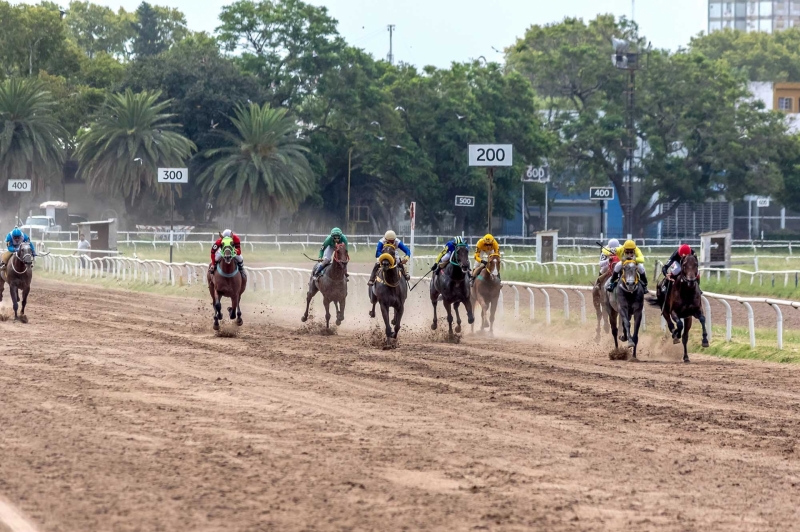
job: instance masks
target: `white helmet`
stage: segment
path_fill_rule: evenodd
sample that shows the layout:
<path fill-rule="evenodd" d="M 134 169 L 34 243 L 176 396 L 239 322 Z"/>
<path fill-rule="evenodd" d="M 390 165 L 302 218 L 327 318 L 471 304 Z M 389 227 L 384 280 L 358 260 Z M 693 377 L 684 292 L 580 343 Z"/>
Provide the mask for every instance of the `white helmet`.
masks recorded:
<path fill-rule="evenodd" d="M 233 236 L 232 235 L 232 231 L 229 229 L 227 229 L 223 231 L 222 236 L 225 238 Z"/>
<path fill-rule="evenodd" d="M 611 250 L 618 248 L 620 245 L 618 239 L 613 238 L 608 241 L 607 247 L 610 251 Z"/>
<path fill-rule="evenodd" d="M 388 241 L 393 241 L 397 239 L 397 237 L 396 233 L 392 230 L 388 230 L 384 235 L 384 239 Z"/>

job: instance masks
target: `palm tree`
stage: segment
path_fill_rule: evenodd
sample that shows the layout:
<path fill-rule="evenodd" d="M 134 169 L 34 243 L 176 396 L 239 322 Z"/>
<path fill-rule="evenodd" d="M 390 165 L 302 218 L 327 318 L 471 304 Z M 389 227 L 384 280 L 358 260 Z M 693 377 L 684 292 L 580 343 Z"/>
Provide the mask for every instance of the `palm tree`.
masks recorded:
<path fill-rule="evenodd" d="M 299 140 L 297 123 L 288 115 L 286 109 L 272 109 L 267 103 L 263 107 L 251 102 L 248 106 L 237 105 L 234 117 L 229 117 L 236 129 L 237 134 L 225 131 L 219 133 L 228 146 L 209 150 L 202 155 L 212 160 L 199 177 L 198 181 L 207 195 L 217 197 L 217 202 L 226 207 L 247 206 L 253 212 L 261 212 L 268 216 L 274 213 L 282 206 L 295 210 L 300 203 L 311 194 L 314 184 L 314 177 L 305 155 L 309 150 Z"/>
<path fill-rule="evenodd" d="M 157 167 L 181 167 L 196 148 L 193 142 L 174 130 L 181 126 L 168 121 L 175 115 L 163 112 L 169 107 L 171 100 L 157 102 L 161 92 L 148 92 L 134 93 L 129 89 L 122 93 L 109 95 L 90 126 L 78 134 L 76 156 L 80 164 L 80 175 L 85 178 L 90 189 L 95 192 L 121 196 L 130 204 L 146 191 L 152 191 L 158 197 L 164 197 L 168 192 L 168 185 L 157 187 Z"/>
<path fill-rule="evenodd" d="M 55 104 L 41 82 L 35 79 L 12 78 L 0 83 L 0 174 L 3 178 L 3 190 L 8 179 L 31 179 L 34 192 L 41 190 L 50 179 L 60 175 L 63 169 L 64 155 L 64 147 L 68 134 L 55 117 L 53 110 Z"/>

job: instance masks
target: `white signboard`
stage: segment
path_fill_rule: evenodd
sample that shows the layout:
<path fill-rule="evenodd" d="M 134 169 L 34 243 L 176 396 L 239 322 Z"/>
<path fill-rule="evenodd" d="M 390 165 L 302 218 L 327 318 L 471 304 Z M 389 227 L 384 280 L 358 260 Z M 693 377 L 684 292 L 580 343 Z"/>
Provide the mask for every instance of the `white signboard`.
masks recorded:
<path fill-rule="evenodd" d="M 8 191 L 17 192 L 30 192 L 32 188 L 32 184 L 31 180 L 20 180 L 8 179 Z"/>
<path fill-rule="evenodd" d="M 762 208 L 769 207 L 770 205 L 770 198 L 758 198 L 757 201 L 757 207 Z"/>
<path fill-rule="evenodd" d="M 546 183 L 550 181 L 550 171 L 548 166 L 542 166 L 538 167 L 528 166 L 523 176 L 522 181 L 525 182 Z"/>
<path fill-rule="evenodd" d="M 469 196 L 460 196 L 456 195 L 455 198 L 455 206 L 464 207 L 475 207 L 475 197 Z"/>
<path fill-rule="evenodd" d="M 158 168 L 158 183 L 188 184 L 188 168 Z"/>
<path fill-rule="evenodd" d="M 469 166 L 474 167 L 485 167 L 512 166 L 513 162 L 513 146 L 510 144 L 469 144 Z"/>
<path fill-rule="evenodd" d="M 590 187 L 590 200 L 597 201 L 607 201 L 614 200 L 615 196 L 615 189 L 612 187 Z"/>

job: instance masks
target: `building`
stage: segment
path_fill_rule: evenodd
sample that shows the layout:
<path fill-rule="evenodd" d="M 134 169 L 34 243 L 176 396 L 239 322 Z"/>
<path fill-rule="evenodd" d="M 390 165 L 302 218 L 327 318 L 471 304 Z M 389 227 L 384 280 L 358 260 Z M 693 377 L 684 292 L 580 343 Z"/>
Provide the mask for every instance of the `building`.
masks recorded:
<path fill-rule="evenodd" d="M 754 98 L 763 102 L 766 108 L 770 110 L 779 110 L 786 114 L 787 125 L 791 133 L 795 133 L 800 131 L 800 83 L 794 82 L 749 82 L 748 87 Z"/>
<path fill-rule="evenodd" d="M 709 0 L 708 33 L 726 28 L 748 32 L 759 31 L 770 33 L 774 31 L 780 31 L 791 27 L 800 26 L 800 0 L 764 0 L 760 1 L 748 0 L 737 0 L 731 1 Z"/>

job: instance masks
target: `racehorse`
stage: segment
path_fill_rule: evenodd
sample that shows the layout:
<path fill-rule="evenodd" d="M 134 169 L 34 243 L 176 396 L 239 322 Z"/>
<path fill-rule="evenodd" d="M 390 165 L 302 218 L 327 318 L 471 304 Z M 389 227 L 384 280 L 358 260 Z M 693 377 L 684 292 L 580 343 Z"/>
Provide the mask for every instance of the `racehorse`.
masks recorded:
<path fill-rule="evenodd" d="M 457 322 L 456 332 L 461 333 L 461 320 L 459 312 L 459 305 L 463 303 L 468 315 L 468 323 L 473 324 L 474 320 L 472 305 L 470 298 L 470 288 L 468 274 L 470 270 L 469 252 L 465 244 L 461 244 L 456 246 L 447 265 L 436 274 L 430 284 L 430 296 L 434 312 L 431 329 L 436 330 L 438 326 L 437 321 L 437 302 L 441 296 L 446 311 L 449 330 L 449 337 L 453 339 L 453 321 L 451 305 L 455 311 Z"/>
<path fill-rule="evenodd" d="M 471 291 L 471 303 L 474 310 L 476 303 L 481 305 L 481 333 L 487 326 L 487 311 L 489 314 L 489 322 L 488 326 L 490 334 L 493 334 L 493 325 L 494 321 L 501 289 L 501 282 L 500 278 L 501 266 L 501 259 L 499 253 L 492 253 L 488 259 L 487 264 L 475 281 Z M 472 332 L 474 332 L 474 323 L 472 326 Z"/>
<path fill-rule="evenodd" d="M 2 301 L 5 283 L 8 283 L 15 316 L 15 320 L 27 321 L 25 314 L 26 305 L 32 279 L 33 256 L 31 246 L 26 242 L 21 244 L 8 260 L 4 272 L 0 277 L 0 301 Z M 20 296 L 19 291 L 22 290 L 21 305 L 21 309 L 18 315 Z"/>
<path fill-rule="evenodd" d="M 385 324 L 386 346 L 396 345 L 397 336 L 401 326 L 401 322 L 404 311 L 404 306 L 408 291 L 407 283 L 400 271 L 400 265 L 396 263 L 393 246 L 384 245 L 383 252 L 378 259 L 380 267 L 374 283 L 369 292 L 372 308 L 369 313 L 370 317 L 375 318 L 375 304 L 380 304 L 381 313 Z M 389 308 L 394 308 L 394 317 L 390 320 Z M 394 331 L 391 330 L 394 324 Z"/>
<path fill-rule="evenodd" d="M 608 293 L 604 288 L 605 284 L 613 273 L 614 266 L 620 259 L 615 255 L 611 255 L 609 258 L 607 271 L 599 276 L 593 287 L 592 294 L 593 305 L 596 311 L 597 323 L 595 340 L 600 341 L 601 322 L 605 332 L 609 332 L 610 315 L 607 306 L 609 304 Z M 610 310 L 614 312 L 614 323 L 616 328 L 618 312 L 615 308 Z M 604 321 L 604 317 L 609 318 Z M 616 339 L 616 331 L 614 335 Z"/>
<path fill-rule="evenodd" d="M 309 281 L 309 286 L 307 294 L 307 304 L 305 312 L 301 318 L 301 322 L 306 322 L 308 318 L 310 303 L 318 291 L 322 293 L 326 316 L 326 328 L 330 328 L 330 305 L 333 301 L 336 312 L 336 326 L 340 325 L 344 319 L 344 315 L 347 293 L 347 285 L 346 270 L 349 260 L 349 256 L 344 243 L 340 243 L 335 245 L 331 263 L 315 282 L 313 278 Z"/>
<path fill-rule="evenodd" d="M 687 344 L 693 316 L 699 321 L 702 327 L 702 347 L 709 347 L 704 314 L 702 308 L 702 299 L 697 281 L 699 266 L 697 257 L 693 255 L 687 255 L 681 259 L 681 271 L 667 287 L 666 295 L 661 289 L 662 284 L 669 281 L 664 278 L 659 285 L 656 299 L 649 298 L 650 304 L 659 306 L 662 310 L 662 315 L 666 322 L 675 344 L 682 340 L 684 353 L 683 362 L 689 363 Z M 673 325 L 673 320 L 677 326 Z"/>
<path fill-rule="evenodd" d="M 644 298 L 644 290 L 639 278 L 637 263 L 633 260 L 625 260 L 623 264 L 620 279 L 615 291 L 616 299 L 623 330 L 623 341 L 627 338 L 628 346 L 633 348 L 633 358 L 636 359 L 638 343 L 638 334 L 642 318 Z M 634 327 L 633 334 L 631 334 L 631 317 L 634 321 Z M 611 323 L 612 331 L 615 323 Z"/>
<path fill-rule="evenodd" d="M 231 237 L 223 237 L 221 249 L 222 259 L 216 268 L 214 274 L 207 274 L 209 292 L 212 298 L 212 305 L 214 309 L 214 330 L 219 331 L 219 320 L 223 319 L 221 308 L 221 297 L 230 297 L 231 305 L 228 309 L 230 320 L 236 319 L 237 326 L 241 326 L 243 322 L 241 315 L 240 302 L 241 296 L 245 291 L 247 282 L 246 278 L 242 275 L 234 258 L 236 253 Z"/>

